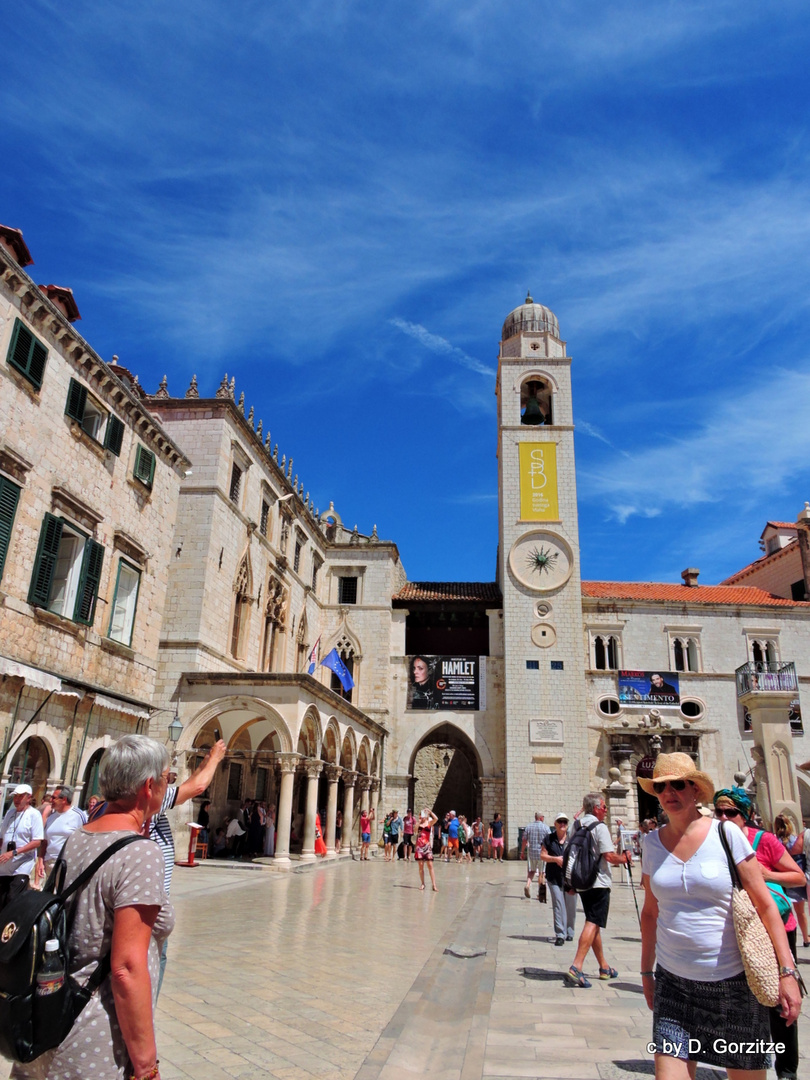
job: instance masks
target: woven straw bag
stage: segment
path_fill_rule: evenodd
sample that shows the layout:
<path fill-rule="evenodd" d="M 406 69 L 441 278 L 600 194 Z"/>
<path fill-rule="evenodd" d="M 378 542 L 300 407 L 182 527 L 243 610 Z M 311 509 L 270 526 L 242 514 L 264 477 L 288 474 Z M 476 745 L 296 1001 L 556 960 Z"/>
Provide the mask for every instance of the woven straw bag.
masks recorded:
<path fill-rule="evenodd" d="M 758 1001 L 764 1006 L 773 1007 L 779 1003 L 779 965 L 770 937 L 747 892 L 741 885 L 736 866 L 733 861 L 724 829 L 724 822 L 719 827 L 721 840 L 727 857 L 732 883 L 732 915 L 736 937 L 749 987 Z"/>

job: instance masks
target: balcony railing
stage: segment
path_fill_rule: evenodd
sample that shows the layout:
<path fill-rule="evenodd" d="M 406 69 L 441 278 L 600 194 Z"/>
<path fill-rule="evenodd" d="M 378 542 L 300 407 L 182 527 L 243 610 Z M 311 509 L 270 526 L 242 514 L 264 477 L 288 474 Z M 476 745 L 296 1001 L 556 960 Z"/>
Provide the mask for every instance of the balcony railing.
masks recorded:
<path fill-rule="evenodd" d="M 748 663 L 736 669 L 737 691 L 738 697 L 751 692 L 777 691 L 798 693 L 798 684 L 794 662 L 757 661 Z"/>

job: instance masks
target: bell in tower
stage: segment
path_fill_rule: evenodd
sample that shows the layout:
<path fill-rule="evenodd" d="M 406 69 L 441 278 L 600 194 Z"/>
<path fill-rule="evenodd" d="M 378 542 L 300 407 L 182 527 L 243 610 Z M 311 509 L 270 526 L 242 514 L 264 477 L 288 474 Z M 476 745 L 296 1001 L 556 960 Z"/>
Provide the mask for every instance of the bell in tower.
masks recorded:
<path fill-rule="evenodd" d="M 546 415 L 542 410 L 538 396 L 541 384 L 536 381 L 530 381 L 527 385 L 527 390 L 528 394 L 525 407 L 521 417 L 521 425 L 538 426 L 546 423 Z"/>

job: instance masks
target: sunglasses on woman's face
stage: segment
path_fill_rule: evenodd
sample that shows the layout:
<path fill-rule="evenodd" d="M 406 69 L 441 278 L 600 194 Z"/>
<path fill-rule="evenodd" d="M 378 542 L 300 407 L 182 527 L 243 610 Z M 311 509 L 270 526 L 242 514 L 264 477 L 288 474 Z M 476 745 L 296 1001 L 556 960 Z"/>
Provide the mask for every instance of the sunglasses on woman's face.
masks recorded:
<path fill-rule="evenodd" d="M 669 786 L 674 790 L 679 792 L 685 790 L 687 781 L 678 779 L 674 780 L 661 782 L 654 782 L 653 787 L 655 794 L 661 794 Z"/>
<path fill-rule="evenodd" d="M 742 816 L 742 814 L 740 810 L 732 808 L 724 808 L 715 808 L 714 817 L 720 819 L 724 818 L 733 819 Z"/>

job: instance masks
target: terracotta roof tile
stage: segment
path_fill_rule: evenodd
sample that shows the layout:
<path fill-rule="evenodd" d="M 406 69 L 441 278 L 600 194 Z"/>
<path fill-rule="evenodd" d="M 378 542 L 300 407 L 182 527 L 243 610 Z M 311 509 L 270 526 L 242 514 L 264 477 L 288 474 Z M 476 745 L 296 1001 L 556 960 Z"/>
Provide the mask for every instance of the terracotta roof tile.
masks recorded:
<path fill-rule="evenodd" d="M 741 606 L 759 606 L 793 608 L 809 608 L 810 603 L 780 598 L 760 588 L 722 585 L 690 587 L 683 585 L 665 583 L 582 581 L 582 596 L 593 598 L 663 602 L 672 602 L 690 605 L 703 604 Z"/>
<path fill-rule="evenodd" d="M 496 582 L 408 582 L 393 598 L 397 601 L 452 601 L 487 602 L 499 607 L 503 601 Z"/>
<path fill-rule="evenodd" d="M 719 584 L 724 585 L 734 585 L 755 571 L 759 570 L 780 558 L 789 552 L 793 552 L 797 549 L 798 539 L 790 539 L 788 543 L 772 552 L 762 556 L 733 574 Z"/>
<path fill-rule="evenodd" d="M 766 528 L 771 527 L 782 530 L 792 530 L 796 531 L 798 527 L 796 522 L 767 521 Z"/>

